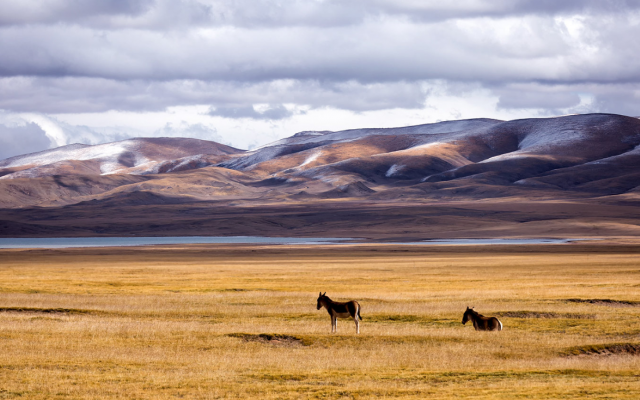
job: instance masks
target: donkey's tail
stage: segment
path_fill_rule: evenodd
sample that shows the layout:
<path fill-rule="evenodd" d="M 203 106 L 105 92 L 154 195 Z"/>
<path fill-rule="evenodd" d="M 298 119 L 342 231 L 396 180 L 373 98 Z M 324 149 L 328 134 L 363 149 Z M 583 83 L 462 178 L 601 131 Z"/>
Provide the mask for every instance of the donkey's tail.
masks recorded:
<path fill-rule="evenodd" d="M 358 303 L 357 315 L 360 320 L 362 320 L 362 318 L 360 314 L 360 306 Z"/>

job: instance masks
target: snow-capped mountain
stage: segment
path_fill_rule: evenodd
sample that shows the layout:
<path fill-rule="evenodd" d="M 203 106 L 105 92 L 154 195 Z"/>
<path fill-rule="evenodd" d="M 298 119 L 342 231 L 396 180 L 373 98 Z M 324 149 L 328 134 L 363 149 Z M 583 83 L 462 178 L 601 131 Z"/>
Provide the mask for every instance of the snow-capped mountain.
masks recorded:
<path fill-rule="evenodd" d="M 97 175 L 120 174 L 138 174 L 166 172 L 176 169 L 184 169 L 189 165 L 200 167 L 212 164 L 208 161 L 213 157 L 239 153 L 240 150 L 214 142 L 195 139 L 179 138 L 137 138 L 110 143 L 90 146 L 81 144 L 74 144 L 40 152 L 10 158 L 0 162 L 0 173 L 4 179 L 27 178 L 36 178 L 54 175 L 77 174 Z"/>
<path fill-rule="evenodd" d="M 388 184 L 394 181 L 442 182 L 473 176 L 486 182 L 526 185 L 535 183 L 531 178 L 566 172 L 564 168 L 577 167 L 583 164 L 600 162 L 614 163 L 618 167 L 632 160 L 640 141 L 640 123 L 639 119 L 615 115 L 591 114 L 548 118 L 519 120 L 506 122 L 486 119 L 458 121 L 390 129 L 366 129 L 308 135 L 297 135 L 221 162 L 219 166 L 244 171 L 262 172 L 284 179 L 300 178 L 338 181 L 342 183 L 362 180 L 368 184 Z"/>
<path fill-rule="evenodd" d="M 634 195 L 640 186 L 640 119 L 605 113 L 557 117 L 504 121 L 485 119 L 451 121 L 407 127 L 380 129 L 358 129 L 335 132 L 321 131 L 305 131 L 252 151 L 242 151 L 213 142 L 178 138 L 134 139 L 94 146 L 72 145 L 0 161 L 0 183 L 5 189 L 0 202 L 5 207 L 70 204 L 114 196 L 121 200 L 123 194 L 144 191 L 186 202 L 201 201 L 309 201 L 336 197 L 387 200 L 398 198 L 474 198 L 522 195 L 533 196 Z M 137 197 L 137 202 L 144 203 L 144 197 Z"/>

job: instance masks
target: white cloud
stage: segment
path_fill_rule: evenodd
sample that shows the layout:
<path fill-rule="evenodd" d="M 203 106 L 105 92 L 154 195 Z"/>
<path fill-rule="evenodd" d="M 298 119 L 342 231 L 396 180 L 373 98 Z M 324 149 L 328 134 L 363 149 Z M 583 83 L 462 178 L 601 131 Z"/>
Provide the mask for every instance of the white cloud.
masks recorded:
<path fill-rule="evenodd" d="M 68 144 L 67 137 L 65 133 L 57 123 L 50 118 L 44 115 L 38 114 L 26 113 L 20 115 L 24 120 L 37 125 L 43 130 L 46 135 L 56 147 L 61 146 Z"/>

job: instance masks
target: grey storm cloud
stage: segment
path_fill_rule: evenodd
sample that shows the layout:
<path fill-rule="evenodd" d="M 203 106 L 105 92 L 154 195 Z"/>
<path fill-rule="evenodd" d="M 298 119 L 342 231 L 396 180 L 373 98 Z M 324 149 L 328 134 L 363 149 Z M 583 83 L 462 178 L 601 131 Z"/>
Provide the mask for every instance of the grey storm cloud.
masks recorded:
<path fill-rule="evenodd" d="M 602 112 L 612 113 L 616 113 L 640 118 L 640 84 L 631 84 L 618 85 L 622 87 L 617 87 L 613 85 L 607 86 L 602 85 L 598 87 L 593 88 L 592 91 L 595 95 L 595 108 Z"/>
<path fill-rule="evenodd" d="M 388 0 L 333 0 L 315 1 L 293 0 L 286 2 L 278 0 L 183 0 L 178 2 L 170 0 L 103 0 L 96 2 L 80 0 L 8 0 L 3 2 L 3 12 L 0 16 L 0 25 L 13 25 L 41 23 L 67 23 L 108 29 L 131 28 L 159 29 L 163 30 L 191 26 L 229 25 L 246 27 L 271 26 L 335 26 L 356 24 L 367 18 L 383 15 L 399 16 L 417 20 L 432 21 L 455 18 L 496 17 L 538 14 L 543 15 L 560 15 L 570 13 L 624 13 L 638 6 L 640 1 L 630 0 L 461 0 L 454 2 L 445 2 L 438 0 L 406 1 Z"/>
<path fill-rule="evenodd" d="M 36 123 L 29 123 L 19 126 L 11 126 L 0 124 L 0 160 L 21 154 L 36 152 L 45 150 L 50 148 L 54 145 L 41 128 Z"/>
<path fill-rule="evenodd" d="M 307 0 L 234 0 L 213 1 L 197 0 L 108 0 L 97 2 L 78 0 L 4 0 L 0 20 L 0 109 L 16 112 L 72 113 L 117 110 L 139 111 L 162 110 L 172 106 L 202 104 L 211 106 L 210 114 L 229 118 L 286 119 L 295 114 L 285 103 L 314 108 L 331 107 L 359 112 L 395 108 L 421 108 L 429 95 L 429 84 L 440 81 L 451 87 L 462 84 L 485 87 L 499 97 L 499 108 L 539 108 L 551 110 L 576 106 L 582 97 L 593 97 L 592 111 L 627 110 L 637 96 L 633 90 L 640 82 L 640 34 L 640 0 L 460 0 L 455 2 L 378 0 L 367 1 Z M 255 111 L 255 104 L 271 104 L 264 112 Z"/>
<path fill-rule="evenodd" d="M 502 88 L 493 92 L 499 96 L 499 101 L 496 107 L 506 109 L 525 109 L 529 108 L 533 109 L 546 108 L 556 110 L 564 109 L 576 106 L 580 104 L 581 100 L 578 94 L 564 90 L 559 90 L 556 88 L 550 88 L 542 87 L 525 89 L 521 87 L 512 87 L 508 88 Z"/>
<path fill-rule="evenodd" d="M 190 124 L 183 120 L 180 124 L 167 124 L 162 128 L 154 132 L 155 136 L 172 137 L 188 137 L 206 140 L 212 140 L 221 143 L 226 143 L 226 141 L 218 134 L 216 129 L 202 124 Z"/>
<path fill-rule="evenodd" d="M 363 84 L 355 81 L 339 82 L 322 82 L 314 80 L 279 80 L 264 82 L 255 82 L 180 80 L 150 82 L 141 80 L 119 81 L 96 78 L 80 78 L 70 77 L 58 78 L 20 77 L 11 79 L 0 80 L 0 108 L 21 112 L 37 111 L 51 114 L 70 112 L 98 112 L 110 110 L 148 111 L 161 110 L 177 104 L 184 105 L 210 104 L 215 106 L 211 114 L 228 117 L 263 119 L 281 119 L 293 113 L 284 111 L 282 103 L 301 104 L 316 108 L 331 105 L 338 108 L 359 112 L 395 108 L 421 108 L 427 91 L 420 86 L 409 82 L 392 82 L 373 84 Z M 261 114 L 253 109 L 253 104 L 279 104 L 271 111 Z"/>
<path fill-rule="evenodd" d="M 564 23 L 538 17 L 515 21 L 461 20 L 432 23 L 419 23 L 389 18 L 365 21 L 361 24 L 328 29 L 311 27 L 245 29 L 233 27 L 207 28 L 182 31 L 173 34 L 147 30 L 96 31 L 87 27 L 59 25 L 20 26 L 0 29 L 0 51 L 7 56 L 0 62 L 0 76 L 7 78 L 19 76 L 57 77 L 92 77 L 119 81 L 134 80 L 162 81 L 183 79 L 251 82 L 281 79 L 315 79 L 329 81 L 383 82 L 404 80 L 443 79 L 469 81 L 542 80 L 551 81 L 567 81 L 640 79 L 640 58 L 628 56 L 640 49 L 637 41 L 617 39 L 633 37 L 639 28 L 625 23 L 626 16 L 619 16 L 615 24 L 605 25 L 596 18 L 584 22 L 579 34 L 572 35 Z M 624 57 L 624 63 L 612 63 Z"/>

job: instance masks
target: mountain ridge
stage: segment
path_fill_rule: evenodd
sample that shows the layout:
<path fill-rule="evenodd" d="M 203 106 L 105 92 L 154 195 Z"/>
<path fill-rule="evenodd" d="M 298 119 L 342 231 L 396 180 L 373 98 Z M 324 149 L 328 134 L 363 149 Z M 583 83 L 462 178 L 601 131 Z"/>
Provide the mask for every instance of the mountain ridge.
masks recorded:
<path fill-rule="evenodd" d="M 538 204 L 534 209 L 547 210 L 542 204 L 557 202 L 574 202 L 576 210 L 607 209 L 606 216 L 585 219 L 576 213 L 567 225 L 583 231 L 590 224 L 603 227 L 603 231 L 640 232 L 634 207 L 640 204 L 640 119 L 613 114 L 584 114 L 550 118 L 533 118 L 503 121 L 482 118 L 394 128 L 370 128 L 341 131 L 304 131 L 251 151 L 244 151 L 213 142 L 183 138 L 141 138 L 93 146 L 75 145 L 0 161 L 0 207 L 7 210 L 3 218 L 24 232 L 38 232 L 28 227 L 28 215 L 37 207 L 46 207 L 63 219 L 81 210 L 109 210 L 125 213 L 150 212 L 140 207 L 163 209 L 157 214 L 173 220 L 182 218 L 190 207 L 221 210 L 281 209 L 271 217 L 267 213 L 246 224 L 246 234 L 252 234 L 251 227 L 263 224 L 276 232 L 285 232 L 289 215 L 286 210 L 294 206 L 323 211 L 326 218 L 337 206 L 353 208 L 353 226 L 368 226 L 369 222 L 356 219 L 368 209 L 386 208 L 379 223 L 395 233 L 393 210 L 409 207 L 434 207 L 438 204 L 471 203 L 489 203 L 500 209 L 507 204 Z M 201 220 L 189 222 L 198 233 L 203 225 L 217 231 Z M 612 206 L 625 211 L 614 221 L 610 219 Z M 536 224 L 510 221 L 509 230 Z M 467 218 L 462 211 L 457 217 L 442 217 L 442 221 Z M 292 224 L 292 232 L 304 232 L 303 225 Z M 417 222 L 403 219 L 410 232 Z M 95 231 L 103 234 L 114 231 L 103 227 Z M 447 227 L 429 217 L 433 226 Z M 553 222 L 560 224 L 562 219 L 555 216 Z M 493 221 L 502 227 L 505 221 Z M 10 229 L 0 235 L 10 235 Z"/>
<path fill-rule="evenodd" d="M 214 142 L 188 138 L 175 138 L 162 137 L 158 138 L 135 138 L 97 145 L 72 144 L 39 152 L 13 157 L 0 161 L 0 176 L 5 179 L 28 177 L 36 178 L 48 175 L 56 175 L 55 164 L 85 161 L 89 174 L 96 173 L 96 167 L 102 175 L 117 173 L 154 173 L 153 168 L 159 163 L 200 155 L 217 156 L 224 156 L 237 153 L 241 151 L 232 147 Z M 17 170 L 8 174 L 2 171 L 8 169 Z M 62 172 L 68 173 L 73 172 L 66 170 Z"/>

